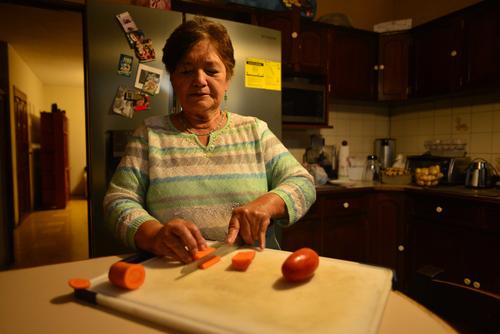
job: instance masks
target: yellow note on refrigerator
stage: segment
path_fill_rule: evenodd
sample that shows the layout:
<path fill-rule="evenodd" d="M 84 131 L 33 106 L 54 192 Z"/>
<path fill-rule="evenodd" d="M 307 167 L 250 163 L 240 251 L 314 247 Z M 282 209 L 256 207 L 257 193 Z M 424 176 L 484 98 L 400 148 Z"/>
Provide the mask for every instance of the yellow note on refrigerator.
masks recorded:
<path fill-rule="evenodd" d="M 249 88 L 253 88 L 273 90 L 281 91 L 281 63 L 258 58 L 247 58 L 245 64 L 245 87 Z"/>

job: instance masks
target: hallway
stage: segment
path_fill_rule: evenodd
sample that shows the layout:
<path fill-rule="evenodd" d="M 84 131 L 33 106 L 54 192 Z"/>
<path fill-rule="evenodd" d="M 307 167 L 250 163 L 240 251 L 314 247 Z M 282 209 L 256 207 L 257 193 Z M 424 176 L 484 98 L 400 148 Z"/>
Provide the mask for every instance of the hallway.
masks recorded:
<path fill-rule="evenodd" d="M 14 254 L 15 262 L 12 269 L 30 267 L 65 262 L 87 259 L 89 258 L 88 235 L 88 213 L 87 208 L 88 204 L 86 199 L 82 197 L 71 198 L 65 209 L 59 210 L 32 211 L 14 230 Z"/>

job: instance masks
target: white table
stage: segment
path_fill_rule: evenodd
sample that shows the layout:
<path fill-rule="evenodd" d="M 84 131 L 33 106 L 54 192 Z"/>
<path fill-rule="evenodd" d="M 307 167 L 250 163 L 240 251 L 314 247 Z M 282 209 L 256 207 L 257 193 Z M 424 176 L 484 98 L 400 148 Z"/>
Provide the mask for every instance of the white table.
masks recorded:
<path fill-rule="evenodd" d="M 74 277 L 92 278 L 107 272 L 111 264 L 121 258 L 114 256 L 81 261 L 0 272 L 0 333 L 73 333 L 118 333 L 122 334 L 133 333 L 164 333 L 166 329 L 137 319 L 129 319 L 125 316 L 108 309 L 78 301 L 73 296 L 73 291 L 67 284 L 68 279 Z M 390 294 L 380 327 L 379 333 L 383 334 L 396 333 L 457 333 L 449 325 L 420 305 L 397 291 L 390 292 Z"/>

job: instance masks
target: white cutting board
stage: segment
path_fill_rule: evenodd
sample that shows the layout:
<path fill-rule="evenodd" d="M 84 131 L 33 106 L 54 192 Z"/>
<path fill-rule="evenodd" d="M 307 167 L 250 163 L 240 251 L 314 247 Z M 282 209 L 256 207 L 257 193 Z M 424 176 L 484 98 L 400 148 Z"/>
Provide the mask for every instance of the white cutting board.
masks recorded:
<path fill-rule="evenodd" d="M 125 291 L 115 287 L 108 282 L 107 273 L 92 280 L 92 285 L 89 290 L 97 293 L 97 303 L 183 332 L 224 333 L 376 333 L 391 286 L 392 272 L 387 269 L 321 257 L 319 267 L 311 280 L 300 284 L 290 284 L 282 278 L 281 265 L 290 253 L 268 249 L 258 253 L 246 272 L 230 270 L 232 253 L 227 255 L 217 264 L 205 270 L 198 270 L 179 279 L 182 265 L 159 258 L 154 258 L 143 263 L 146 269 L 146 280 L 142 287 L 134 291 Z"/>

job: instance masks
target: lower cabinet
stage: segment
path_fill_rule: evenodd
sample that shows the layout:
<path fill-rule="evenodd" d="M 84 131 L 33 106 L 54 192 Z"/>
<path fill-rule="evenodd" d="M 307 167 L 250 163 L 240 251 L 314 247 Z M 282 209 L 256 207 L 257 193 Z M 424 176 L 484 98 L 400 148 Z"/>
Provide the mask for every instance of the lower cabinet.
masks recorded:
<path fill-rule="evenodd" d="M 473 199 L 451 198 L 447 196 L 415 193 L 409 196 L 409 214 L 410 250 L 408 280 L 409 285 L 408 294 L 453 324 L 462 332 L 500 332 L 500 324 L 497 320 L 500 316 L 500 240 L 498 215 L 493 208 L 499 206 L 489 204 Z"/>
<path fill-rule="evenodd" d="M 446 281 L 479 290 L 478 292 L 493 293 L 500 295 L 500 234 L 493 229 L 499 224 L 497 216 L 488 216 L 489 205 L 470 199 L 451 199 L 445 196 L 433 195 L 413 194 L 409 197 L 410 203 L 410 216 L 409 222 L 411 237 L 411 257 L 410 266 L 412 286 L 423 267 L 433 267 L 440 271 L 439 278 Z"/>
<path fill-rule="evenodd" d="M 406 260 L 408 236 L 406 212 L 406 199 L 404 191 L 376 191 L 370 198 L 369 243 L 369 250 L 368 263 L 393 269 L 395 276 L 395 287 L 399 290 L 405 291 L 407 279 L 405 264 Z"/>
<path fill-rule="evenodd" d="M 335 258 L 359 262 L 366 262 L 368 258 L 368 240 L 369 242 L 368 227 L 369 223 L 368 216 L 369 194 L 358 193 L 356 194 L 326 195 L 323 199 L 323 255 L 327 257 Z"/>
<path fill-rule="evenodd" d="M 500 244 L 500 206 L 497 201 L 474 197 L 454 196 L 424 189 L 408 189 L 392 190 L 364 188 L 344 190 L 318 191 L 316 202 L 305 217 L 293 226 L 282 230 L 281 248 L 291 251 L 304 247 L 313 248 L 322 256 L 354 261 L 390 268 L 395 272 L 395 288 L 407 294 L 448 321 L 462 333 L 500 333 Z"/>
<path fill-rule="evenodd" d="M 318 198 L 316 202 L 312 206 L 308 212 L 300 221 L 289 227 L 279 229 L 281 235 L 280 240 L 280 245 L 283 250 L 292 251 L 305 247 L 313 249 L 321 255 L 322 253 L 322 242 L 321 217 L 322 201 Z"/>

